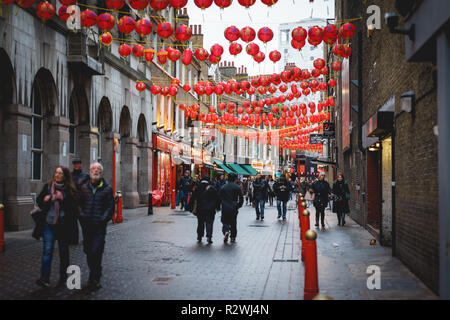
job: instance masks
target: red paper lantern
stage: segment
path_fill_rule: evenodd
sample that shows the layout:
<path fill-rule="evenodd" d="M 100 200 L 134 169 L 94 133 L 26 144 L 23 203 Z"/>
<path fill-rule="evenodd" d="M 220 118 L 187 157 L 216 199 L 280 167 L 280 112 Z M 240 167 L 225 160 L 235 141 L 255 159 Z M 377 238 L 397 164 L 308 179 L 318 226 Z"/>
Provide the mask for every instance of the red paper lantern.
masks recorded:
<path fill-rule="evenodd" d="M 111 9 L 116 10 L 122 9 L 125 4 L 125 0 L 106 0 L 106 6 Z M 61 1 L 63 0 L 59 0 Z M 64 0 L 66 1 L 68 0 Z M 74 2 L 76 2 L 75 0 Z"/>
<path fill-rule="evenodd" d="M 69 8 L 65 5 L 63 5 L 59 8 L 58 13 L 58 15 L 62 21 L 66 22 L 70 15 L 67 12 L 67 8 Z"/>
<path fill-rule="evenodd" d="M 68 6 L 76 4 L 77 0 L 59 0 L 62 5 Z M 0 0 L 0 3 L 5 4 L 11 4 L 15 1 L 13 0 Z"/>
<path fill-rule="evenodd" d="M 315 27 L 310 28 L 308 32 L 308 39 L 309 43 L 316 46 L 318 45 L 322 42 L 323 38 L 323 29 L 317 26 L 313 26 Z"/>
<path fill-rule="evenodd" d="M 319 85 L 319 90 L 324 91 L 328 90 L 327 89 L 327 84 L 323 82 L 322 81 Z"/>
<path fill-rule="evenodd" d="M 343 56 L 341 55 L 345 54 L 345 46 L 341 44 L 338 44 L 333 47 L 333 54 L 337 56 Z"/>
<path fill-rule="evenodd" d="M 138 11 L 141 11 L 148 7 L 149 1 L 149 0 L 128 0 L 130 7 Z"/>
<path fill-rule="evenodd" d="M 230 54 L 235 56 L 241 53 L 242 51 L 242 47 L 239 43 L 235 42 L 234 42 L 230 44 L 229 50 Z"/>
<path fill-rule="evenodd" d="M 216 56 L 211 54 L 210 56 L 209 54 L 209 61 L 214 64 L 218 64 L 221 60 L 221 56 Z"/>
<path fill-rule="evenodd" d="M 180 9 L 186 6 L 186 5 L 188 1 L 189 0 L 169 0 L 170 5 L 174 8 L 176 9 Z"/>
<path fill-rule="evenodd" d="M 267 90 L 267 88 L 263 87 L 259 87 L 258 90 L 258 92 L 262 95 L 266 94 Z"/>
<path fill-rule="evenodd" d="M 334 62 L 332 65 L 332 69 L 337 72 L 338 71 L 340 71 L 342 67 L 340 62 Z"/>
<path fill-rule="evenodd" d="M 132 51 L 133 55 L 135 55 L 137 57 L 142 57 L 144 53 L 145 48 L 141 45 L 139 44 L 137 44 L 133 46 Z"/>
<path fill-rule="evenodd" d="M 153 60 L 155 52 L 157 52 L 154 49 L 150 48 L 146 48 L 144 51 L 144 57 L 147 62 L 148 63 L 149 63 Z"/>
<path fill-rule="evenodd" d="M 321 69 L 320 72 L 322 75 L 328 75 L 329 73 L 329 68 L 327 67 L 325 67 Z"/>
<path fill-rule="evenodd" d="M 221 56 L 223 54 L 224 50 L 222 46 L 218 44 L 214 44 L 211 48 L 211 54 L 217 57 Z"/>
<path fill-rule="evenodd" d="M 217 85 L 214 87 L 214 91 L 216 95 L 222 95 L 224 90 L 224 87 L 221 85 Z"/>
<path fill-rule="evenodd" d="M 98 16 L 97 21 L 98 26 L 101 30 L 106 31 L 110 30 L 114 27 L 115 23 L 115 17 L 112 15 L 108 13 L 103 13 Z"/>
<path fill-rule="evenodd" d="M 157 33 L 161 38 L 166 39 L 170 37 L 173 33 L 173 27 L 171 23 L 167 22 L 163 22 L 157 25 Z"/>
<path fill-rule="evenodd" d="M 276 4 L 278 0 L 261 0 L 262 3 L 270 7 L 271 6 L 275 4 L 275 2 Z"/>
<path fill-rule="evenodd" d="M 301 50 L 305 45 L 305 41 L 299 41 L 301 42 L 294 40 L 296 39 L 292 39 L 291 41 L 291 45 L 294 49 Z"/>
<path fill-rule="evenodd" d="M 191 86 L 188 84 L 184 84 L 186 85 L 182 85 L 184 86 L 182 87 L 185 92 L 189 92 L 191 90 Z"/>
<path fill-rule="evenodd" d="M 203 10 L 210 7 L 212 5 L 213 1 L 214 0 L 194 0 L 195 5 L 201 9 Z"/>
<path fill-rule="evenodd" d="M 320 58 L 317 59 L 313 61 L 315 62 L 313 64 L 316 69 L 321 69 L 325 67 L 325 60 Z"/>
<path fill-rule="evenodd" d="M 41 2 L 37 7 L 36 12 L 37 16 L 43 21 L 45 22 L 45 21 L 50 19 L 54 16 L 55 12 L 55 7 L 50 3 L 46 1 L 45 2 Z"/>
<path fill-rule="evenodd" d="M 125 58 L 126 57 L 129 55 L 130 55 L 131 51 L 131 47 L 127 44 L 123 44 L 119 46 L 118 51 L 121 56 Z"/>
<path fill-rule="evenodd" d="M 255 30 L 250 27 L 246 26 L 240 30 L 240 34 L 241 40 L 242 40 L 247 43 L 251 42 L 252 41 L 256 38 L 256 34 Z"/>
<path fill-rule="evenodd" d="M 160 93 L 161 92 L 161 88 L 159 86 L 153 85 L 150 89 L 151 93 L 154 95 L 156 95 Z"/>
<path fill-rule="evenodd" d="M 222 9 L 226 8 L 230 6 L 232 2 L 232 0 L 214 0 L 214 2 L 218 7 Z"/>
<path fill-rule="evenodd" d="M 271 82 L 276 85 L 279 85 L 281 82 L 281 78 L 279 74 L 275 74 L 271 75 Z"/>
<path fill-rule="evenodd" d="M 80 15 L 81 21 L 81 25 L 87 28 L 89 28 L 93 26 L 97 23 L 97 17 L 96 13 L 91 10 L 87 9 L 87 10 L 82 11 Z"/>
<path fill-rule="evenodd" d="M 198 48 L 195 52 L 195 56 L 198 60 L 203 61 L 207 59 L 208 59 L 209 55 L 208 51 L 203 48 Z"/>
<path fill-rule="evenodd" d="M 168 53 L 168 59 L 174 62 L 180 59 L 181 55 L 181 52 L 177 49 L 173 49 L 169 50 L 169 48 L 167 49 Z"/>
<path fill-rule="evenodd" d="M 274 63 L 278 62 L 281 58 L 281 53 L 279 51 L 275 50 L 269 53 L 269 56 L 270 60 L 274 62 Z"/>
<path fill-rule="evenodd" d="M 192 34 L 192 30 L 189 26 L 185 25 L 181 25 L 177 27 L 175 31 L 175 38 L 180 41 L 184 42 L 189 40 L 191 38 Z"/>
<path fill-rule="evenodd" d="M 167 8 L 169 4 L 169 0 L 150 0 L 150 4 L 151 8 L 157 11 L 161 11 Z"/>
<path fill-rule="evenodd" d="M 259 30 L 257 35 L 258 35 L 259 40 L 260 40 L 264 43 L 266 43 L 272 40 L 274 36 L 273 32 L 270 28 L 266 27 L 264 27 Z"/>
<path fill-rule="evenodd" d="M 317 77 L 321 76 L 321 70 L 317 69 L 313 69 L 311 73 L 311 76 L 315 78 L 319 78 Z"/>
<path fill-rule="evenodd" d="M 245 7 L 248 8 L 253 5 L 257 1 L 255 0 L 238 0 L 238 1 L 240 5 Z"/>
<path fill-rule="evenodd" d="M 145 18 L 142 18 L 136 22 L 135 29 L 138 34 L 142 37 L 144 37 L 148 35 L 152 32 L 152 25 L 151 21 Z"/>
<path fill-rule="evenodd" d="M 108 46 L 112 43 L 112 37 L 111 33 L 107 32 L 106 32 L 99 36 L 99 40 L 103 45 Z"/>
<path fill-rule="evenodd" d="M 328 85 L 331 87 L 335 87 L 337 84 L 336 80 L 332 79 L 328 81 Z"/>
<path fill-rule="evenodd" d="M 341 26 L 339 33 L 342 39 L 349 40 L 354 36 L 355 32 L 355 27 L 352 23 L 348 22 Z"/>
<path fill-rule="evenodd" d="M 188 65 L 191 63 L 193 55 L 193 53 L 191 49 L 188 48 L 184 50 L 182 58 L 182 63 L 187 66 Z"/>
<path fill-rule="evenodd" d="M 252 55 L 250 56 L 255 56 L 260 50 L 259 46 L 255 43 L 251 42 L 252 43 L 247 44 L 246 49 L 247 54 Z"/>
<path fill-rule="evenodd" d="M 18 5 L 22 8 L 28 8 L 32 6 L 34 4 L 35 0 L 18 0 L 16 1 Z"/>
<path fill-rule="evenodd" d="M 305 42 L 305 41 L 307 37 L 308 33 L 305 29 L 301 27 L 296 27 L 298 28 L 293 29 L 291 33 L 293 39 L 298 42 Z"/>
<path fill-rule="evenodd" d="M 157 58 L 160 64 L 163 65 L 167 62 L 168 54 L 169 53 L 165 50 L 164 49 L 160 50 L 156 55 L 157 55 Z"/>
<path fill-rule="evenodd" d="M 231 27 L 227 27 L 224 32 L 224 35 L 227 40 L 231 42 L 238 40 L 240 37 L 240 31 L 237 27 L 233 26 L 229 26 Z"/>
<path fill-rule="evenodd" d="M 135 29 L 135 20 L 129 16 L 124 16 L 120 18 L 117 23 L 117 26 L 120 32 L 127 34 L 131 32 L 131 31 Z"/>
<path fill-rule="evenodd" d="M 136 85 L 136 89 L 140 92 L 144 91 L 146 87 L 145 83 L 143 82 L 137 82 Z"/>
<path fill-rule="evenodd" d="M 351 56 L 352 52 L 352 51 L 350 47 L 345 47 L 345 50 L 343 54 L 341 55 L 345 58 L 347 58 Z"/>

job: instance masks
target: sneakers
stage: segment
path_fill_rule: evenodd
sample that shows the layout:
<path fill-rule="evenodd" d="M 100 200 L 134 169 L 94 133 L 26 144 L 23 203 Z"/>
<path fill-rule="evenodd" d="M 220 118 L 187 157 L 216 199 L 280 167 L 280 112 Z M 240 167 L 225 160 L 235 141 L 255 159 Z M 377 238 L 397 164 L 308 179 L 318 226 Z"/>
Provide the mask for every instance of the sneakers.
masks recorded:
<path fill-rule="evenodd" d="M 231 238 L 231 243 L 235 243 L 236 241 L 236 239 L 235 238 Z"/>
<path fill-rule="evenodd" d="M 212 238 L 210 237 L 208 237 L 207 240 L 208 243 L 211 244 L 213 243 Z"/>
<path fill-rule="evenodd" d="M 265 220 L 264 219 L 263 215 L 261 218 L 261 221 Z"/>
<path fill-rule="evenodd" d="M 319 227 L 319 223 L 316 223 L 315 226 L 316 227 L 318 228 Z"/>
<path fill-rule="evenodd" d="M 286 221 L 286 217 L 283 217 L 283 221 Z"/>
<path fill-rule="evenodd" d="M 36 280 L 36 284 L 41 287 L 44 288 L 48 288 L 50 287 L 50 283 L 47 281 L 40 278 L 41 279 Z"/>
<path fill-rule="evenodd" d="M 256 220 L 260 220 L 260 218 L 261 217 L 257 216 Z"/>
<path fill-rule="evenodd" d="M 198 237 L 197 240 L 198 243 L 202 242 L 202 238 L 200 237 Z"/>
<path fill-rule="evenodd" d="M 342 226 L 346 225 L 345 224 L 345 220 L 342 221 Z"/>
<path fill-rule="evenodd" d="M 224 236 L 224 243 L 227 243 L 228 241 L 229 236 L 229 232 L 226 232 Z"/>
<path fill-rule="evenodd" d="M 277 219 L 280 219 L 281 217 L 281 215 L 279 215 L 278 214 Z"/>

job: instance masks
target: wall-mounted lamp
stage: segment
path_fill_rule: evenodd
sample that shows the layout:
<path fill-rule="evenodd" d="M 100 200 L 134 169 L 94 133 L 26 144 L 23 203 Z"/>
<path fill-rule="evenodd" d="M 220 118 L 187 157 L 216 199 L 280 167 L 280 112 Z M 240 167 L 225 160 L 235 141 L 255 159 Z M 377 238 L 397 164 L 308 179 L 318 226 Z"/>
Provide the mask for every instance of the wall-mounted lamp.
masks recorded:
<path fill-rule="evenodd" d="M 380 142 L 376 142 L 376 143 L 370 146 L 368 150 L 372 152 L 379 151 L 380 149 Z"/>
<path fill-rule="evenodd" d="M 396 13 L 392 12 L 390 13 L 386 13 L 385 16 L 385 21 L 387 26 L 388 26 L 390 33 L 402 34 L 407 35 L 411 41 L 415 41 L 415 26 L 416 25 L 412 24 L 409 29 L 396 29 L 399 23 L 399 17 Z"/>
<path fill-rule="evenodd" d="M 407 112 L 411 113 L 414 117 L 415 107 L 415 92 L 413 91 L 409 91 L 404 93 L 401 95 L 401 110 Z"/>

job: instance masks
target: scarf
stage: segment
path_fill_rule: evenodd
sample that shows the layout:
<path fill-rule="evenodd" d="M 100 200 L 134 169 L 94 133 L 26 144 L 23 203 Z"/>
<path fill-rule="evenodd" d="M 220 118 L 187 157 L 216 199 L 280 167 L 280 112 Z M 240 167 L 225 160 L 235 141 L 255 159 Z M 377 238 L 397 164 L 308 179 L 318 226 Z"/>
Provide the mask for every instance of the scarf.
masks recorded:
<path fill-rule="evenodd" d="M 63 201 L 64 197 L 62 192 L 65 186 L 65 183 L 61 184 L 54 182 L 52 182 L 50 189 L 51 201 L 54 207 L 55 212 L 55 216 L 51 218 L 53 218 L 53 225 L 56 225 L 58 221 L 60 213 L 60 205 L 61 201 Z"/>

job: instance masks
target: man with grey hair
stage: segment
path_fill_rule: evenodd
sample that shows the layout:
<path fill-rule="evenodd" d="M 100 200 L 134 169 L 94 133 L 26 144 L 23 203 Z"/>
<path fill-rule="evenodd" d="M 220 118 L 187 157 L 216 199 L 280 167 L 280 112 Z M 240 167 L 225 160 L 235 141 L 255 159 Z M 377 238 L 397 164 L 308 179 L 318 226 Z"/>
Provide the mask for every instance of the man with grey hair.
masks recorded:
<path fill-rule="evenodd" d="M 114 200 L 112 187 L 103 179 L 103 168 L 101 164 L 97 162 L 90 165 L 90 179 L 85 182 L 80 188 L 80 222 L 83 233 L 83 245 L 84 251 L 87 257 L 87 261 L 90 271 L 88 287 L 93 290 L 101 288 L 100 281 L 102 270 L 101 264 L 105 241 L 107 223 L 111 220 L 114 212 Z"/>

